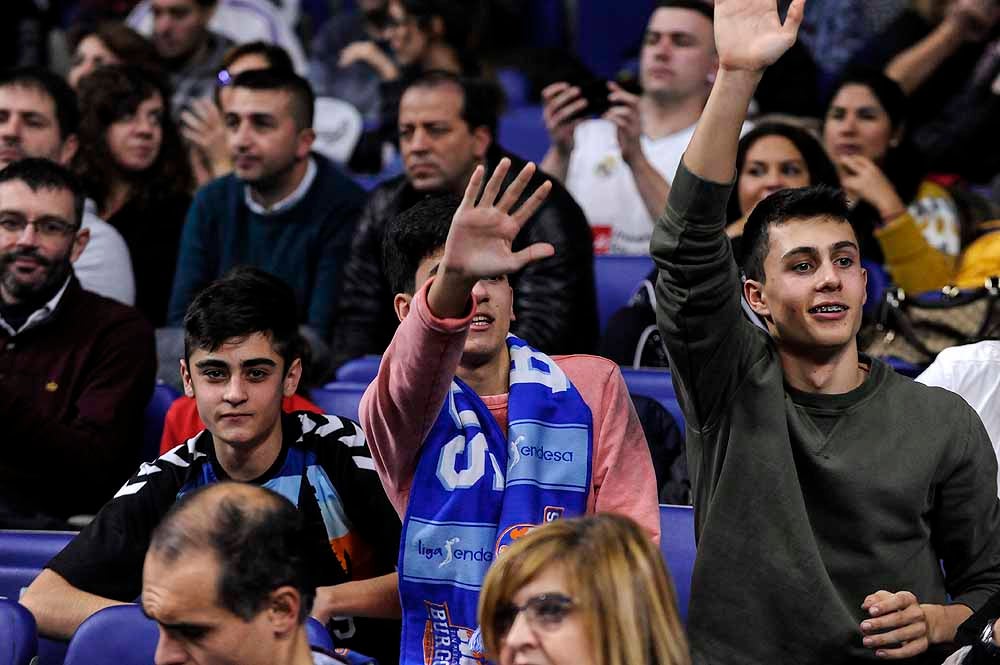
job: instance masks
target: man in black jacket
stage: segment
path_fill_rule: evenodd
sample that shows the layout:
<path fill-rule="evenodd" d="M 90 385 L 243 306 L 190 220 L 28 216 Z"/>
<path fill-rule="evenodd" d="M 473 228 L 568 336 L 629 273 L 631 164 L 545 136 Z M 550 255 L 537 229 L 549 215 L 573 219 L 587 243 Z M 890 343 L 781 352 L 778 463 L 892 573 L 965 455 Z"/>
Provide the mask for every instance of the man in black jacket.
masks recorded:
<path fill-rule="evenodd" d="M 525 162 L 495 144 L 497 95 L 487 84 L 433 71 L 409 84 L 400 101 L 399 133 L 406 174 L 381 184 L 371 194 L 357 227 L 343 280 L 332 347 L 336 366 L 363 354 L 380 354 L 386 348 L 399 322 L 391 306 L 393 294 L 382 271 L 382 238 L 388 221 L 429 194 L 450 191 L 460 195 L 476 166 L 484 163 L 489 174 L 504 156 L 512 160 L 509 173 L 518 173 Z M 517 297 L 511 331 L 545 352 L 563 354 L 595 351 L 597 324 L 590 228 L 580 208 L 562 186 L 555 182 L 545 203 L 524 226 L 514 243 L 514 250 L 539 242 L 549 242 L 556 248 L 555 256 L 530 264 L 510 278 Z M 545 178 L 538 173 L 524 191 L 533 191 Z"/>

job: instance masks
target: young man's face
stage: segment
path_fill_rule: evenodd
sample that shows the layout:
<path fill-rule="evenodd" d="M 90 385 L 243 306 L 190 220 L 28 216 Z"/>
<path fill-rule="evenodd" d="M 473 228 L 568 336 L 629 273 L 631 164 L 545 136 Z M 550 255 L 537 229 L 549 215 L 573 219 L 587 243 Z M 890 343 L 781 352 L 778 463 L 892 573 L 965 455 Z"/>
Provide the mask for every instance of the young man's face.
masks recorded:
<path fill-rule="evenodd" d="M 443 191 L 463 192 L 474 167 L 484 159 L 491 140 L 489 131 L 483 126 L 472 130 L 462 117 L 463 94 L 457 86 L 449 84 L 411 87 L 402 96 L 399 111 L 399 127 L 400 147 L 408 180 L 417 191 Z"/>
<path fill-rule="evenodd" d="M 857 240 L 852 227 L 846 222 L 823 217 L 792 221 L 769 226 L 769 250 L 764 262 L 765 284 L 749 279 L 744 288 L 747 299 L 754 311 L 763 316 L 773 337 L 782 348 L 803 353 L 836 351 L 854 342 L 861 323 L 862 307 L 866 299 L 866 272 L 861 266 Z"/>
<path fill-rule="evenodd" d="M 14 84 L 0 87 L 0 170 L 14 161 L 27 157 L 43 158 L 58 162 L 64 162 L 70 158 L 76 146 L 75 135 L 68 141 L 63 140 L 56 115 L 55 102 L 44 90 L 39 87 Z"/>
<path fill-rule="evenodd" d="M 298 162 L 307 158 L 314 135 L 312 129 L 300 129 L 295 122 L 291 108 L 292 100 L 291 93 L 283 90 L 256 90 L 235 86 L 223 101 L 228 144 L 237 177 L 255 187 L 266 190 L 281 186 Z"/>
<path fill-rule="evenodd" d="M 143 570 L 142 608 L 144 613 L 159 624 L 160 634 L 154 661 L 157 665 L 262 665 L 276 662 L 272 627 L 268 621 L 269 608 L 264 609 L 248 622 L 219 604 L 218 581 L 221 571 L 217 557 L 211 552 L 198 550 L 183 554 L 176 560 L 168 562 L 152 551 L 147 554 Z"/>
<path fill-rule="evenodd" d="M 0 183 L 0 293 L 4 302 L 13 303 L 28 301 L 38 294 L 47 292 L 56 285 L 64 283 L 71 271 L 71 262 L 76 260 L 83 251 L 89 238 L 89 231 L 78 228 L 72 191 L 63 189 L 41 188 L 33 191 L 24 181 L 12 180 Z"/>
<path fill-rule="evenodd" d="M 480 280 L 473 289 L 472 293 L 477 303 L 476 315 L 470 324 L 468 336 L 465 343 L 461 364 L 467 366 L 481 366 L 502 357 L 502 353 L 506 346 L 506 337 L 510 329 L 510 323 L 513 319 L 513 293 L 506 276 L 501 276 L 496 278 Z M 422 260 L 416 272 L 415 285 L 418 290 L 436 273 L 443 254 L 443 249 Z"/>
<path fill-rule="evenodd" d="M 695 95 L 706 96 L 711 89 L 718 63 L 714 48 L 714 35 L 712 22 L 694 10 L 679 8 L 659 8 L 653 12 L 648 22 L 640 57 L 640 80 L 645 94 L 668 100 L 683 100 Z"/>
<path fill-rule="evenodd" d="M 295 358 L 286 375 L 284 361 L 274 348 L 269 335 L 257 332 L 243 338 L 230 338 L 217 350 L 192 349 L 189 358 L 181 363 L 181 372 L 186 395 L 195 398 L 200 416 L 216 442 L 242 449 L 251 449 L 265 442 L 279 428 L 283 397 L 294 395 L 301 373 L 301 361 Z"/>
<path fill-rule="evenodd" d="M 207 26 L 214 8 L 202 7 L 197 0 L 152 0 L 153 26 L 153 43 L 160 56 L 167 60 L 189 56 L 200 46 L 207 33 Z"/>

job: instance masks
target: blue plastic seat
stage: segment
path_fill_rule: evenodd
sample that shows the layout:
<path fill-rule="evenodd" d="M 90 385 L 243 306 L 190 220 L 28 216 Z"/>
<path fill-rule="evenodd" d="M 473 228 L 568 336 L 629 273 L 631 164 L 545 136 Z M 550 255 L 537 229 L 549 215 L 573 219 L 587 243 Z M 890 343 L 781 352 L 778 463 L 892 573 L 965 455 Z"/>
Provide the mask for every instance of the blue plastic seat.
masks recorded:
<path fill-rule="evenodd" d="M 30 584 L 52 557 L 60 551 L 77 533 L 66 531 L 40 531 L 0 530 L 0 597 L 15 601 L 20 598 L 22 590 Z"/>
<path fill-rule="evenodd" d="M 691 506 L 660 505 L 660 525 L 661 529 L 660 548 L 672 578 L 676 593 L 679 614 L 682 622 L 686 625 L 690 595 L 691 580 L 696 556 L 694 521 L 694 510 Z"/>
<path fill-rule="evenodd" d="M 0 665 L 28 665 L 36 655 L 38 649 L 37 630 L 34 618 L 28 610 L 18 603 L 10 600 L 0 600 Z"/>
<path fill-rule="evenodd" d="M 575 51 L 587 67 L 600 77 L 608 79 L 613 78 L 627 61 L 638 53 L 648 20 L 655 6 L 654 0 L 630 0 L 626 2 L 576 2 Z"/>
<path fill-rule="evenodd" d="M 162 436 L 166 414 L 172 404 L 180 395 L 175 389 L 167 384 L 158 381 L 154 389 L 153 395 L 144 412 L 143 429 L 143 441 L 140 460 L 146 462 L 155 460 L 159 455 L 160 440 Z"/>
<path fill-rule="evenodd" d="M 872 315 L 876 312 L 885 292 L 890 286 L 892 282 L 891 278 L 885 268 L 880 264 L 866 260 L 862 260 L 862 267 L 867 271 L 866 302 L 863 308 L 864 313 Z"/>
<path fill-rule="evenodd" d="M 621 367 L 621 372 L 630 393 L 644 396 L 654 399 L 668 410 L 683 434 L 685 428 L 685 421 L 673 387 L 671 371 L 664 369 L 637 369 Z"/>
<path fill-rule="evenodd" d="M 360 401 L 368 383 L 346 382 L 333 382 L 321 388 L 310 390 L 310 399 L 327 414 L 342 416 L 357 421 Z"/>
<path fill-rule="evenodd" d="M 647 256 L 599 255 L 594 257 L 594 269 L 599 327 L 601 334 L 605 332 L 608 322 L 615 311 L 626 305 L 639 284 L 650 274 L 654 267 L 652 259 Z"/>
<path fill-rule="evenodd" d="M 544 157 L 550 145 L 550 138 L 544 123 L 541 106 L 533 105 L 511 109 L 500 116 L 498 124 L 498 141 L 501 146 L 510 152 L 526 160 L 532 161 L 538 164 Z"/>
<path fill-rule="evenodd" d="M 156 623 L 146 617 L 138 605 L 120 605 L 103 609 L 90 616 L 79 627 L 70 641 L 63 665 L 148 665 L 154 661 L 159 631 Z"/>
<path fill-rule="evenodd" d="M 367 355 L 362 357 L 351 360 L 342 365 L 336 372 L 336 381 L 341 383 L 345 382 L 362 383 L 370 383 L 375 377 L 378 371 L 381 360 L 381 355 Z"/>

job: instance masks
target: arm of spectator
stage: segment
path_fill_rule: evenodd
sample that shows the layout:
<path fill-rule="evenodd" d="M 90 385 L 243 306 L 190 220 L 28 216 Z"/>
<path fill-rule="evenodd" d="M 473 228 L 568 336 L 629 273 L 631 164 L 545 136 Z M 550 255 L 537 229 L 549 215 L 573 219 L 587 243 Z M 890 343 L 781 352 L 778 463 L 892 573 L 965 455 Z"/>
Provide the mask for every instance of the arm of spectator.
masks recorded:
<path fill-rule="evenodd" d="M 542 89 L 543 117 L 552 144 L 540 164 L 541 170 L 565 184 L 567 176 L 570 157 L 574 147 L 574 134 L 576 127 L 583 119 L 575 115 L 587 108 L 587 100 L 581 96 L 580 88 L 564 82 L 556 82 Z"/>
<path fill-rule="evenodd" d="M 953 282 L 956 274 L 957 260 L 930 245 L 909 212 L 904 210 L 901 214 L 892 219 L 885 225 L 875 230 L 875 236 L 883 251 L 885 264 L 895 284 L 910 293 L 918 293 L 935 290 Z"/>
<path fill-rule="evenodd" d="M 779 58 L 794 42 L 803 13 L 803 0 L 792 2 L 783 25 L 773 2 L 766 0 L 718 0 L 715 4 L 715 33 L 720 66 L 718 76 L 673 183 L 665 211 L 655 225 L 650 251 L 659 270 L 656 287 L 657 321 L 669 353 L 675 380 L 680 382 L 678 395 L 687 417 L 696 427 L 703 427 L 724 405 L 739 379 L 739 363 L 749 359 L 756 334 L 751 332 L 740 308 L 740 283 L 729 242 L 724 232 L 726 207 L 735 173 L 738 141 L 749 103 L 765 68 Z"/>
<path fill-rule="evenodd" d="M 625 515 L 636 521 L 654 542 L 659 543 L 661 537 L 656 480 L 648 444 L 619 367 L 607 361 L 610 371 L 604 384 L 600 430 L 594 432 L 594 439 L 601 442 L 595 451 L 593 480 L 596 497 L 595 508 L 597 512 L 607 512 Z"/>
<path fill-rule="evenodd" d="M 83 621 L 96 612 L 104 608 L 125 603 L 82 591 L 73 586 L 60 575 L 50 569 L 43 569 L 37 578 L 33 581 L 19 601 L 23 605 L 32 613 L 37 623 L 39 634 L 49 638 L 68 640 Z"/>
<path fill-rule="evenodd" d="M 866 597 L 861 608 L 870 615 L 860 625 L 864 646 L 874 650 L 876 657 L 890 660 L 910 658 L 926 651 L 930 645 L 954 642 L 957 627 L 973 614 L 969 607 L 959 604 L 947 605 L 921 604 L 913 593 L 904 591 L 894 593 L 884 590 L 880 590 Z"/>
<path fill-rule="evenodd" d="M 639 109 L 639 97 L 626 91 L 614 82 L 609 82 L 611 91 L 609 98 L 613 106 L 602 116 L 616 125 L 618 139 L 623 159 L 631 171 L 639 193 L 651 219 L 656 220 L 664 211 L 670 189 L 669 182 L 652 165 L 646 157 L 641 147 L 642 124 Z"/>
<path fill-rule="evenodd" d="M 226 137 L 225 123 L 221 111 L 211 98 L 196 98 L 180 113 L 180 132 L 187 141 L 201 153 L 210 179 L 229 173 L 233 167 Z"/>
<path fill-rule="evenodd" d="M 896 81 L 907 95 L 911 95 L 952 55 L 966 42 L 982 40 L 987 36 L 1000 15 L 1000 11 L 993 0 L 956 0 L 948 9 L 944 19 L 924 38 L 892 58 L 884 70 L 885 74 Z"/>
<path fill-rule="evenodd" d="M 30 445 L 4 445 L 5 460 L 15 466 L 46 468 L 50 481 L 78 505 L 99 508 L 127 476 L 127 470 L 119 475 L 118 471 L 137 457 L 139 442 L 133 438 L 140 431 L 138 424 L 154 386 L 156 362 L 154 337 L 149 325 L 136 313 L 130 312 L 115 325 L 107 327 L 102 343 L 93 350 L 90 370 L 74 404 L 75 417 L 67 421 L 56 420 L 39 413 L 32 402 L 0 382 L 0 419 L 4 424 L 4 437 L 7 442 L 28 441 Z"/>
<path fill-rule="evenodd" d="M 196 293 L 208 283 L 214 274 L 215 254 L 211 247 L 211 239 L 207 237 L 211 214 L 201 195 L 196 196 L 190 207 L 181 236 L 176 269 L 174 273 L 174 281 L 170 297 L 167 316 L 167 324 L 171 326 L 181 326 L 188 306 Z"/>
<path fill-rule="evenodd" d="M 399 69 L 393 61 L 374 41 L 365 41 L 358 41 L 348 45 L 341 51 L 338 60 L 338 67 L 347 67 L 357 62 L 362 62 L 372 67 L 381 79 L 386 81 L 399 79 Z"/>
<path fill-rule="evenodd" d="M 356 616 L 378 618 L 399 619 L 401 615 L 398 587 L 398 573 L 394 572 L 382 576 L 369 579 L 346 582 L 336 585 L 317 588 L 315 600 L 311 614 L 325 625 L 331 618 L 339 616 Z"/>

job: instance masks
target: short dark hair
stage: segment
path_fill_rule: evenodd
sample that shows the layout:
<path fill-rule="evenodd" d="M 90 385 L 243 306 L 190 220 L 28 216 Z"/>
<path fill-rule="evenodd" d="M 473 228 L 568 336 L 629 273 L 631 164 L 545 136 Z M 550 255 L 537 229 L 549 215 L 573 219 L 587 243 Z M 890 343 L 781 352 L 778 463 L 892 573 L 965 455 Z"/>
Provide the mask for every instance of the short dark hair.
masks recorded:
<path fill-rule="evenodd" d="M 503 93 L 495 83 L 483 79 L 460 76 L 451 72 L 439 70 L 429 70 L 416 77 L 405 85 L 403 93 L 413 88 L 431 88 L 450 85 L 456 87 L 461 92 L 463 100 L 460 115 L 471 131 L 479 127 L 486 127 L 490 132 L 493 142 L 496 143 L 498 119 L 503 102 Z"/>
<path fill-rule="evenodd" d="M 236 76 L 232 83 L 233 88 L 241 87 L 259 91 L 266 90 L 287 92 L 291 97 L 291 112 L 296 125 L 300 130 L 312 127 L 315 101 L 315 96 L 311 86 L 307 80 L 298 75 L 294 71 L 274 68 L 245 71 Z"/>
<path fill-rule="evenodd" d="M 742 239 L 744 247 L 743 271 L 747 278 L 761 282 L 765 281 L 764 262 L 769 250 L 769 228 L 773 225 L 783 224 L 791 221 L 818 218 L 825 218 L 835 221 L 850 224 L 849 209 L 846 197 L 842 191 L 825 185 L 802 188 L 786 189 L 773 193 L 757 204 L 750 215 L 744 228 Z"/>
<path fill-rule="evenodd" d="M 302 597 L 298 620 L 303 623 L 310 613 L 315 594 L 315 587 L 306 549 L 305 526 L 302 514 L 288 499 L 266 488 L 241 483 L 225 482 L 204 486 L 185 495 L 173 505 L 152 535 L 149 549 L 168 563 L 174 562 L 187 552 L 209 548 L 218 558 L 220 573 L 217 585 L 218 604 L 248 622 L 265 608 L 269 595 L 280 586 L 292 586 Z"/>
<path fill-rule="evenodd" d="M 393 293 L 413 293 L 416 288 L 416 271 L 422 261 L 444 247 L 453 217 L 462 199 L 452 193 L 425 197 L 415 205 L 392 218 L 386 228 L 383 243 L 383 267 Z"/>
<path fill-rule="evenodd" d="M 61 139 L 64 140 L 71 135 L 77 133 L 80 119 L 80 115 L 76 95 L 64 79 L 43 68 L 34 66 L 21 67 L 4 69 L 0 74 L 0 88 L 15 86 L 38 90 L 47 95 L 52 99 Z"/>
<path fill-rule="evenodd" d="M 294 66 L 288 53 L 282 46 L 258 40 L 241 44 L 229 49 L 224 55 L 221 63 L 223 68 L 227 68 L 238 59 L 248 55 L 259 55 L 265 58 L 269 64 L 269 68 L 277 69 L 294 73 Z"/>
<path fill-rule="evenodd" d="M 102 21 L 98 23 L 81 22 L 71 27 L 66 36 L 72 51 L 76 51 L 82 41 L 90 36 L 94 36 L 122 62 L 150 69 L 162 70 L 163 64 L 152 42 L 147 38 L 121 22 L 115 21 Z"/>
<path fill-rule="evenodd" d="M 255 333 L 269 335 L 272 346 L 285 362 L 284 372 L 288 371 L 293 361 L 302 355 L 302 343 L 298 328 L 298 313 L 294 291 L 282 280 L 264 271 L 250 266 L 237 266 L 198 293 L 188 308 L 183 321 L 184 333 L 185 359 L 189 359 L 194 349 L 214 351 L 229 339 L 247 337 Z"/>
<path fill-rule="evenodd" d="M 819 141 L 805 129 L 782 122 L 768 122 L 756 126 L 741 138 L 738 149 L 736 167 L 738 180 L 745 164 L 747 154 L 752 146 L 762 139 L 771 136 L 780 136 L 791 142 L 801 155 L 809 171 L 809 185 L 827 185 L 835 188 L 839 187 L 839 177 L 834 166 L 825 150 Z M 736 186 L 728 202 L 727 221 L 735 221 L 749 212 L 741 210 Z"/>
<path fill-rule="evenodd" d="M 654 5 L 654 10 L 664 8 L 674 8 L 691 10 L 701 14 L 714 23 L 714 10 L 713 5 L 703 0 L 660 0 Z"/>
<path fill-rule="evenodd" d="M 59 190 L 68 190 L 73 195 L 74 203 L 74 223 L 78 229 L 82 222 L 85 197 L 83 186 L 77 177 L 67 168 L 53 161 L 42 158 L 25 158 L 11 163 L 0 171 L 0 184 L 17 180 L 23 182 L 34 192 L 40 189 Z"/>

